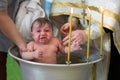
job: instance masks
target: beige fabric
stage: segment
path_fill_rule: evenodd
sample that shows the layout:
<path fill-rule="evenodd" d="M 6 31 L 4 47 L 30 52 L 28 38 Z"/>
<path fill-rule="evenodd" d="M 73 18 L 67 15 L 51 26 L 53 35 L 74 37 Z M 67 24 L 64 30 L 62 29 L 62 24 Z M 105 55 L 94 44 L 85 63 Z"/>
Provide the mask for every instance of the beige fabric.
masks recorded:
<path fill-rule="evenodd" d="M 31 29 L 31 25 L 34 20 L 39 17 L 45 17 L 45 12 L 43 8 L 40 6 L 45 4 L 41 4 L 40 0 L 27 0 L 23 2 L 20 6 L 20 8 L 16 17 L 15 24 L 16 22 L 16 25 L 20 32 L 22 34 L 26 41 L 30 41 L 32 39 L 30 34 L 32 33 L 30 33 Z"/>

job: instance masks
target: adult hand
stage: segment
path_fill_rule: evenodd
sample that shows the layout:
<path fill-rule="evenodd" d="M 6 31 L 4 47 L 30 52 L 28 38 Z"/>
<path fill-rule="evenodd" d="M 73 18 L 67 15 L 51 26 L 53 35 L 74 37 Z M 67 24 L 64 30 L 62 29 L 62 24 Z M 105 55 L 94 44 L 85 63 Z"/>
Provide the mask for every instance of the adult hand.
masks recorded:
<path fill-rule="evenodd" d="M 69 29 L 69 23 L 67 23 L 63 25 L 60 29 L 60 31 L 64 37 L 65 36 L 68 35 Z"/>
<path fill-rule="evenodd" d="M 27 44 L 26 43 L 22 43 L 17 45 L 20 50 L 20 51 L 25 52 L 27 51 Z"/>
<path fill-rule="evenodd" d="M 76 31 L 72 31 L 71 43 L 74 42 L 78 42 L 80 44 L 84 44 L 87 40 L 87 35 L 85 31 L 86 30 L 74 30 Z M 63 44 L 64 46 L 68 45 L 69 35 L 67 35 L 63 40 Z"/>
<path fill-rule="evenodd" d="M 69 33 L 69 31 L 70 23 L 66 23 L 61 27 L 60 32 L 61 32 L 63 36 L 67 36 Z M 72 27 L 72 29 L 73 31 L 77 29 L 78 24 L 75 22 L 73 22 Z"/>

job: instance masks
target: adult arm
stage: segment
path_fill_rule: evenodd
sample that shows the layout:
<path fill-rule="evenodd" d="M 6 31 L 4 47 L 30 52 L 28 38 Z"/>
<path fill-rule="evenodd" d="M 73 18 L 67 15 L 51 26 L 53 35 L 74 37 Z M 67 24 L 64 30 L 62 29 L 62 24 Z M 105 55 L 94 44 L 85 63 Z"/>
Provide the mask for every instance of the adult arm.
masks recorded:
<path fill-rule="evenodd" d="M 26 43 L 20 34 L 15 25 L 11 18 L 9 17 L 6 10 L 1 10 L 0 13 L 0 30 L 10 39 L 18 46 L 20 50 L 25 51 L 26 51 Z"/>

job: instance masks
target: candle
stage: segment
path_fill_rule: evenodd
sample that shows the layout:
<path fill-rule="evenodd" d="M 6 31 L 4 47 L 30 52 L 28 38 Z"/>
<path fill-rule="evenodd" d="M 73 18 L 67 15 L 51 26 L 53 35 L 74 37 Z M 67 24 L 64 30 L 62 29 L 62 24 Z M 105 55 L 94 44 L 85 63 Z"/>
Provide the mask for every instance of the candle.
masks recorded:
<path fill-rule="evenodd" d="M 91 20 L 91 16 L 92 16 L 90 11 L 88 7 L 89 14 L 89 18 L 88 31 L 88 37 L 87 42 L 88 40 L 87 47 L 87 61 L 89 61 L 90 48 L 90 32 Z"/>
<path fill-rule="evenodd" d="M 100 44 L 100 56 L 102 56 L 102 48 L 103 44 L 102 46 L 103 42 L 103 23 L 104 19 L 103 21 L 104 17 L 104 12 L 102 6 L 101 8 L 101 25 L 100 29 L 101 27 L 101 31 Z"/>
<path fill-rule="evenodd" d="M 68 50 L 68 58 L 67 59 L 69 65 L 70 62 L 70 51 L 71 41 L 72 29 L 72 18 L 73 8 L 71 8 L 70 19 L 70 24 L 69 33 L 69 37 Z"/>

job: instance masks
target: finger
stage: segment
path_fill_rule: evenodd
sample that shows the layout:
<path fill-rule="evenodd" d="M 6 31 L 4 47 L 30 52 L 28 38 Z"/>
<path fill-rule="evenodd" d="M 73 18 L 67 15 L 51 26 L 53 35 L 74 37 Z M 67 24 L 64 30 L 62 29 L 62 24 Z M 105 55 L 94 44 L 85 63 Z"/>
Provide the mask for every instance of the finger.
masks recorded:
<path fill-rule="evenodd" d="M 65 39 L 64 37 L 62 41 L 64 42 L 68 40 L 69 36 L 66 36 Z"/>
<path fill-rule="evenodd" d="M 80 50 L 84 49 L 80 46 L 79 49 Z"/>
<path fill-rule="evenodd" d="M 67 46 L 68 45 L 68 41 L 66 41 L 62 43 L 64 44 L 62 45 Z"/>
<path fill-rule="evenodd" d="M 39 52 L 39 56 L 43 55 L 41 54 L 43 53 Z"/>
<path fill-rule="evenodd" d="M 69 35 L 67 36 L 63 39 L 63 41 L 64 45 L 68 44 L 69 38 L 70 35 Z M 75 37 L 72 36 L 71 38 L 71 42 L 72 44 L 75 40 Z"/>
<path fill-rule="evenodd" d="M 70 27 L 69 23 L 65 25 L 64 26 L 64 30 L 69 30 L 69 25 Z"/>
<path fill-rule="evenodd" d="M 63 35 L 67 35 L 68 34 L 68 30 L 66 29 L 61 28 L 60 31 Z"/>
<path fill-rule="evenodd" d="M 64 36 L 67 36 L 69 34 L 65 31 L 64 31 L 60 33 Z"/>
<path fill-rule="evenodd" d="M 65 34 L 65 32 L 63 28 L 61 28 L 60 31 L 62 34 Z"/>
<path fill-rule="evenodd" d="M 30 45 L 28 45 L 27 48 L 30 52 L 35 50 L 33 48 L 31 45 Z"/>
<path fill-rule="evenodd" d="M 20 50 L 20 51 L 25 52 L 27 51 L 27 44 L 19 44 L 18 46 Z"/>
<path fill-rule="evenodd" d="M 77 42 L 76 38 L 72 37 L 71 40 L 71 42 Z"/>

